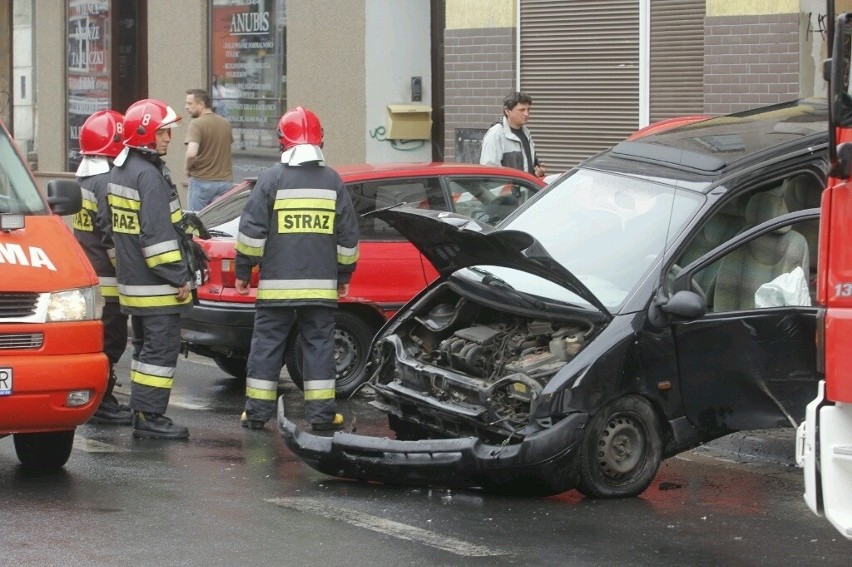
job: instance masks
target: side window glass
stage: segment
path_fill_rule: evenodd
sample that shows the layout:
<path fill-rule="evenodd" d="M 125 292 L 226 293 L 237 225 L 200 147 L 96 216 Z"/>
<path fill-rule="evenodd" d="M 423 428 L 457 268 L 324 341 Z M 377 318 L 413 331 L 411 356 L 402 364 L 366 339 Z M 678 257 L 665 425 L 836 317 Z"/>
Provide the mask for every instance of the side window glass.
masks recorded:
<path fill-rule="evenodd" d="M 779 181 L 761 187 L 756 190 L 735 197 L 705 220 L 671 269 L 669 281 L 676 275 L 680 268 L 688 265 L 706 253 L 748 229 L 793 211 L 819 207 L 823 183 L 815 174 L 808 172 L 799 172 Z M 818 221 L 797 224 L 795 230 L 803 239 L 807 249 L 807 263 L 802 266 L 806 281 L 815 282 L 818 246 Z M 715 262 L 696 274 L 693 283 L 705 293 L 709 305 L 715 305 L 714 296 L 718 287 L 717 280 L 721 262 Z M 748 300 L 740 299 L 733 303 L 731 297 L 722 299 L 717 310 L 727 311 L 733 309 L 748 308 Z M 811 291 L 815 288 L 811 282 Z M 723 289 L 729 284 L 722 284 Z"/>
<path fill-rule="evenodd" d="M 448 179 L 452 203 L 454 212 L 467 216 L 479 221 L 496 224 L 505 218 L 535 193 L 536 188 L 524 185 L 515 180 L 500 178 L 460 177 Z"/>
<path fill-rule="evenodd" d="M 383 220 L 373 217 L 364 218 L 364 214 L 383 208 L 404 203 L 408 206 L 418 208 L 446 210 L 445 201 L 438 178 L 419 178 L 417 179 L 390 179 L 386 181 L 379 181 L 349 184 L 348 186 L 354 207 L 359 216 L 359 228 L 361 241 L 393 241 L 406 240 L 400 234 Z"/>
<path fill-rule="evenodd" d="M 712 287 L 703 290 L 708 300 L 708 312 L 726 312 L 788 306 L 806 306 L 814 304 L 815 282 L 810 276 L 809 270 L 810 262 L 808 242 L 802 232 L 812 221 L 787 226 L 743 244 L 730 251 L 723 257 L 696 273 L 693 284 L 704 281 L 712 281 Z"/>

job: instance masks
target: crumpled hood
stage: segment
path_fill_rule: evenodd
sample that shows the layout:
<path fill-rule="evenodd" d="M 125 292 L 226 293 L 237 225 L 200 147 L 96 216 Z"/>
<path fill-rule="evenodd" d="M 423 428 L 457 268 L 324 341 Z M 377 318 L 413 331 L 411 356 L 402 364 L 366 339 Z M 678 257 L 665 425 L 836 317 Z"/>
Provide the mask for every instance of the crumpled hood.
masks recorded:
<path fill-rule="evenodd" d="M 387 222 L 415 245 L 445 279 L 459 269 L 476 265 L 491 265 L 508 267 L 536 275 L 564 287 L 593 305 L 605 315 L 611 316 L 605 307 L 579 279 L 549 255 L 541 243 L 528 233 L 514 230 L 498 230 L 486 223 L 481 223 L 466 216 L 450 212 L 413 208 L 401 205 L 374 211 L 364 216 L 375 216 Z"/>

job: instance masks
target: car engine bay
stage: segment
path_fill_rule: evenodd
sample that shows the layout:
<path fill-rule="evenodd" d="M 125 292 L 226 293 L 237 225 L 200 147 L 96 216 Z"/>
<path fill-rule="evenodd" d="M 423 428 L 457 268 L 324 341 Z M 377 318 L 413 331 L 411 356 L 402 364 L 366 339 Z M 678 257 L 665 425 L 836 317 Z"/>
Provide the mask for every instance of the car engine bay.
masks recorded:
<path fill-rule="evenodd" d="M 416 423 L 435 435 L 454 436 L 473 433 L 486 438 L 495 436 L 523 437 L 533 404 L 549 381 L 582 349 L 596 329 L 596 325 L 578 318 L 544 318 L 550 314 L 543 311 L 540 318 L 514 314 L 507 309 L 496 309 L 446 290 L 419 308 L 400 325 L 386 342 L 399 342 L 405 354 L 393 366 L 385 359 L 376 384 L 382 399 L 382 385 L 398 394 L 391 403 L 403 411 L 391 411 L 403 420 Z M 421 405 L 398 404 L 400 398 L 410 398 L 404 392 L 416 392 L 419 398 L 426 397 L 431 407 L 427 410 Z M 433 409 L 444 408 L 452 417 Z M 388 357 L 391 349 L 382 349 Z"/>

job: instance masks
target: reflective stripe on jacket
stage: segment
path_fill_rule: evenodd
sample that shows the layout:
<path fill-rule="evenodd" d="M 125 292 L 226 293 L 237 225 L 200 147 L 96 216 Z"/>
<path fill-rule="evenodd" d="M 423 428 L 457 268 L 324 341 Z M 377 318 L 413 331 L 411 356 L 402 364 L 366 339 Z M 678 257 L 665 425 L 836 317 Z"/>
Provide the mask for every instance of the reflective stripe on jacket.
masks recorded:
<path fill-rule="evenodd" d="M 247 202 L 241 217 L 236 246 L 237 278 L 248 280 L 251 267 L 260 263 L 261 269 L 256 302 L 271 305 L 320 305 L 337 306 L 337 283 L 349 283 L 358 258 L 358 233 L 357 216 L 349 196 L 338 174 L 331 168 L 318 165 L 293 166 L 277 164 L 261 174 Z"/>
<path fill-rule="evenodd" d="M 105 241 L 110 241 L 108 224 L 104 224 L 106 219 L 98 213 L 99 206 L 106 206 L 106 201 L 109 179 L 109 172 L 85 177 L 77 177 L 77 182 L 81 185 L 82 199 L 82 208 L 73 218 L 72 224 L 74 233 L 99 278 L 100 289 L 105 301 L 118 302 L 114 265 L 108 253 L 108 247 Z"/>
<path fill-rule="evenodd" d="M 191 305 L 191 295 L 182 301 L 177 298 L 177 288 L 193 281 L 178 242 L 178 229 L 175 225 L 181 218 L 182 214 L 176 188 L 167 178 L 168 172 L 161 159 L 144 157 L 138 150 L 131 150 L 123 165 L 114 167 L 111 174 L 107 197 L 110 213 L 112 234 L 117 262 L 116 275 L 120 302 L 125 313 L 144 315 L 179 313 Z"/>

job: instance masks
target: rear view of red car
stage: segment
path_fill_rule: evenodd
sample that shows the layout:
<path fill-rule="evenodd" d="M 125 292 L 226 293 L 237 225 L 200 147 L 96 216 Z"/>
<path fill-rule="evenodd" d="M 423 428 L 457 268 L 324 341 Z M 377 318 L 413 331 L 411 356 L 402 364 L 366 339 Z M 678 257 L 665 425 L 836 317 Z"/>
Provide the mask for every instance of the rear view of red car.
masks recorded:
<path fill-rule="evenodd" d="M 348 189 L 360 218 L 360 257 L 348 297 L 342 299 L 338 310 L 335 347 L 337 391 L 339 397 L 348 396 L 364 382 L 368 350 L 375 332 L 405 303 L 437 277 L 435 269 L 408 241 L 382 220 L 364 215 L 374 210 L 403 203 L 420 208 L 456 212 L 490 224 L 498 224 L 545 185 L 540 179 L 515 169 L 467 164 L 415 164 L 371 164 L 336 167 Z M 213 238 L 199 241 L 209 256 L 209 280 L 198 288 L 198 302 L 182 321 L 182 337 L 191 352 L 213 358 L 219 367 L 233 376 L 244 378 L 253 324 L 257 274 L 253 274 L 252 293 L 243 297 L 235 291 L 235 239 L 243 207 L 255 180 L 247 180 L 197 214 Z M 288 372 L 297 385 L 301 386 L 301 356 L 293 332 L 289 338 L 285 356 Z"/>

